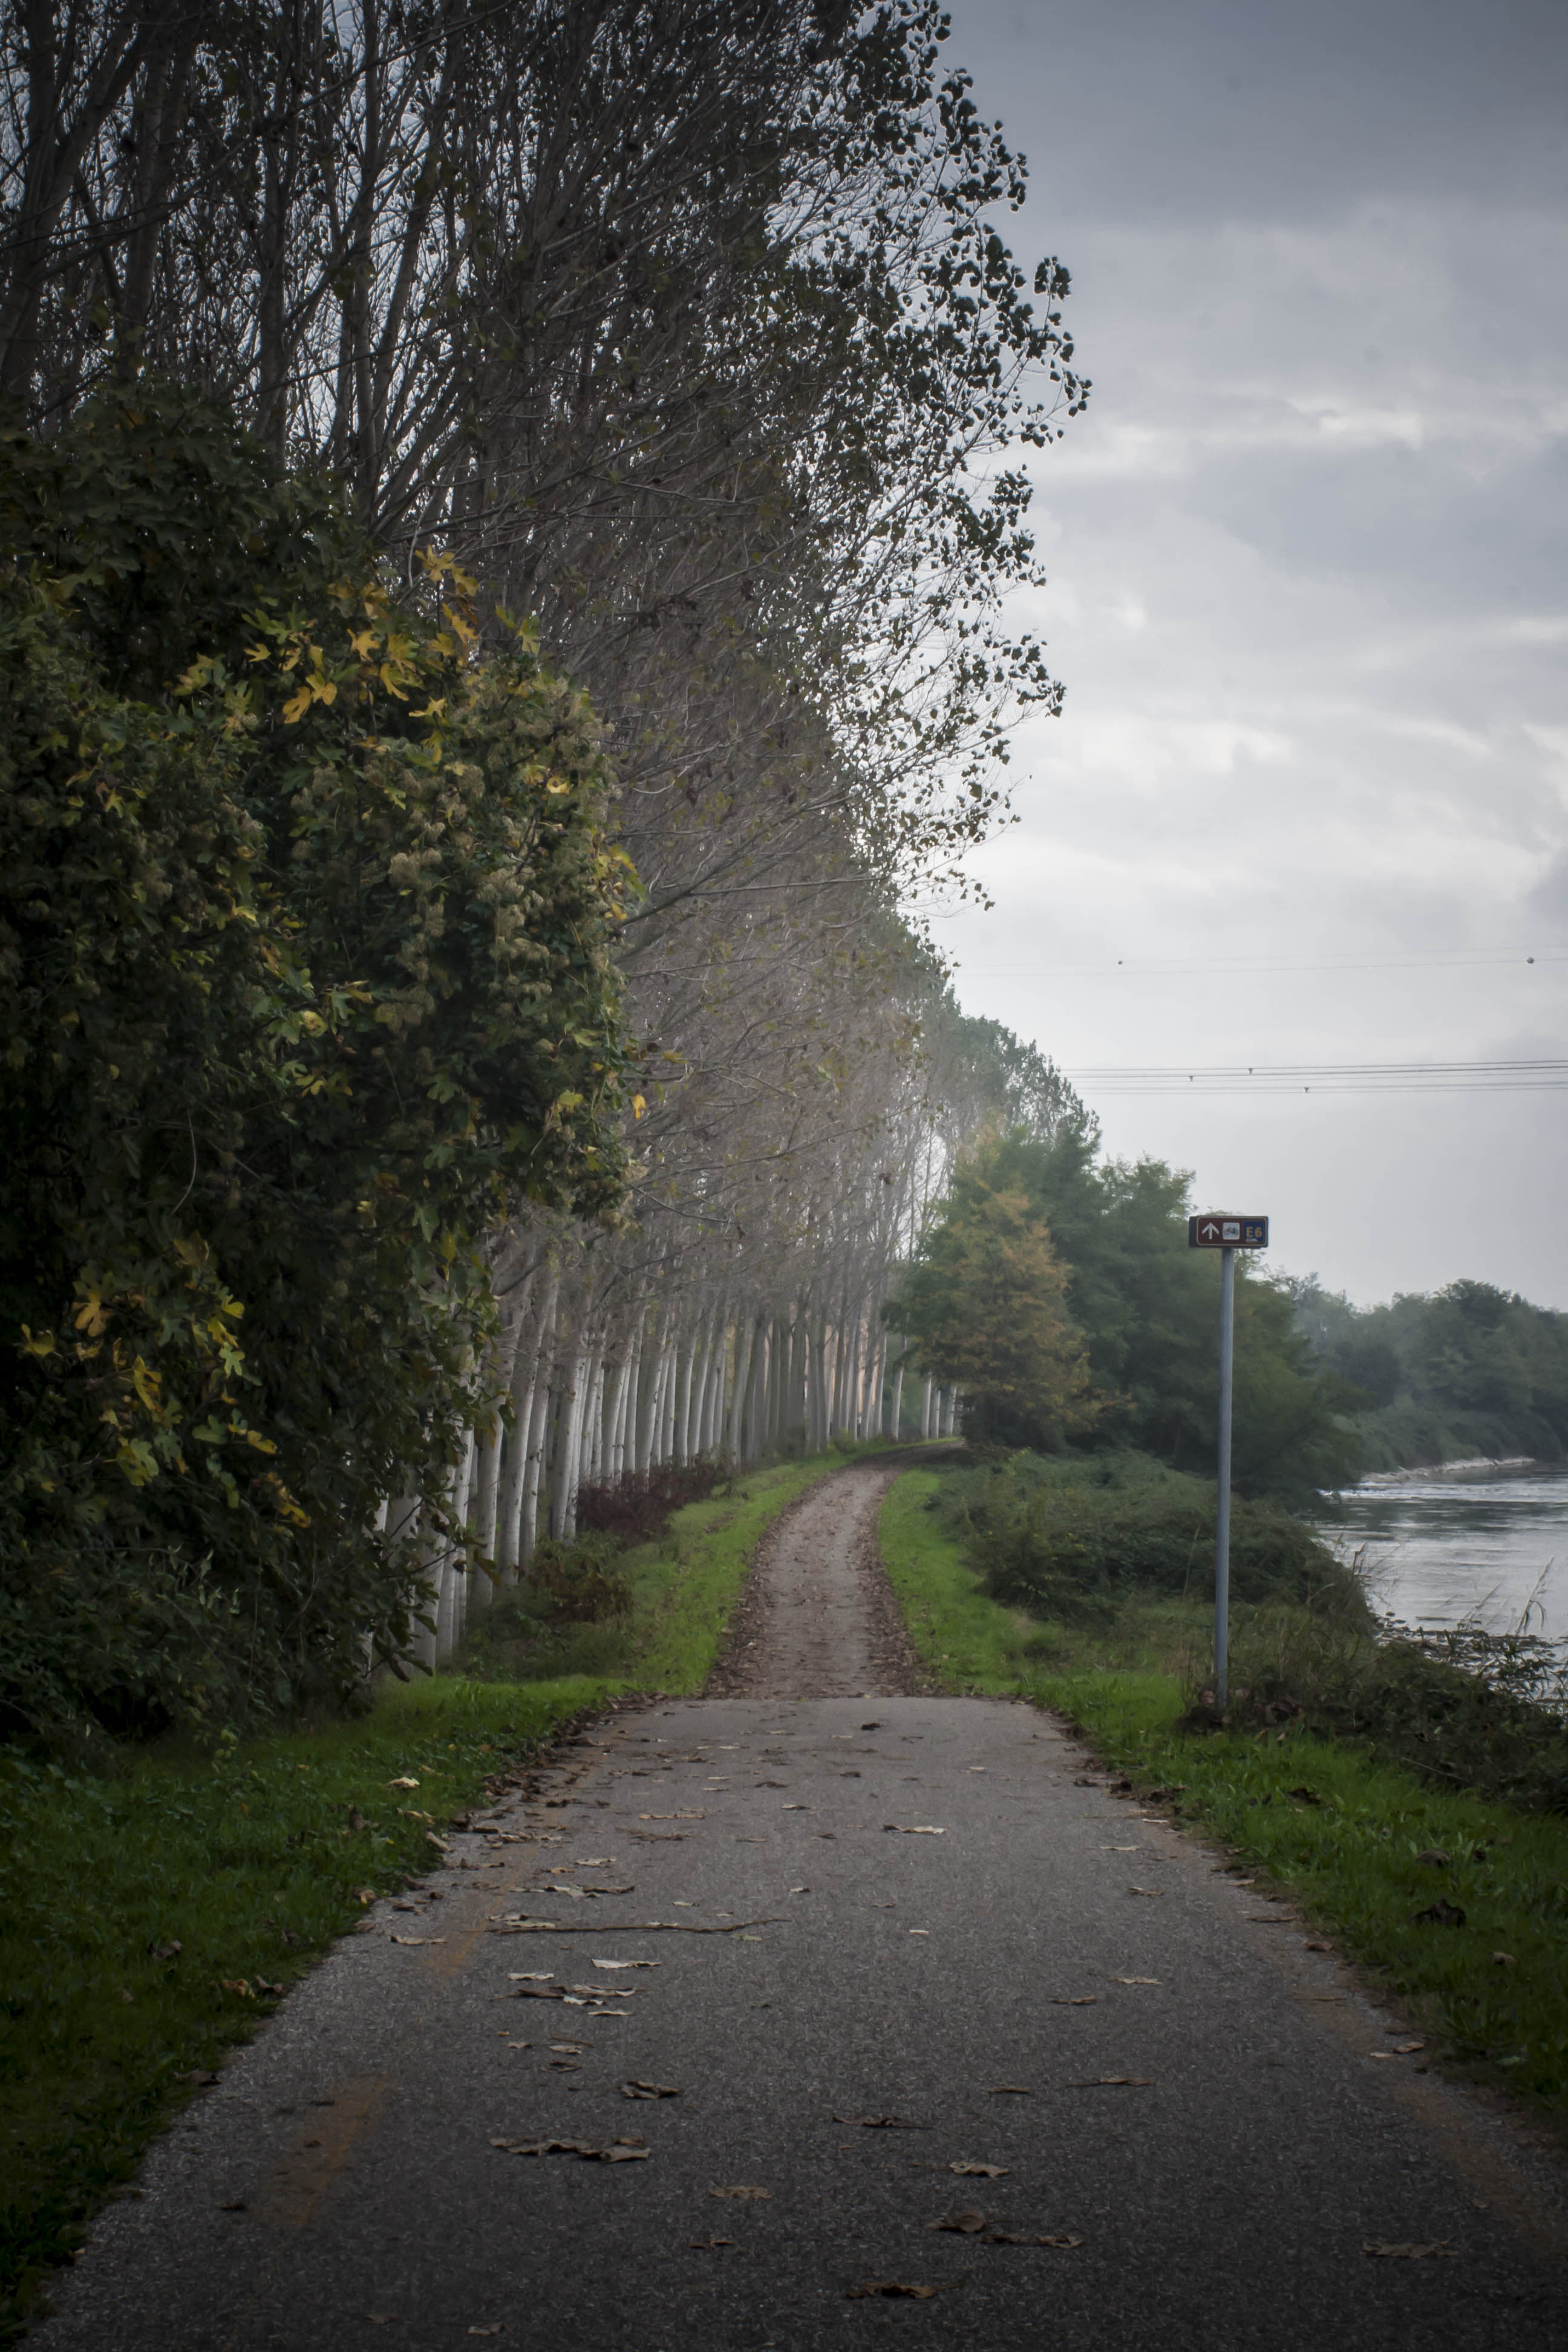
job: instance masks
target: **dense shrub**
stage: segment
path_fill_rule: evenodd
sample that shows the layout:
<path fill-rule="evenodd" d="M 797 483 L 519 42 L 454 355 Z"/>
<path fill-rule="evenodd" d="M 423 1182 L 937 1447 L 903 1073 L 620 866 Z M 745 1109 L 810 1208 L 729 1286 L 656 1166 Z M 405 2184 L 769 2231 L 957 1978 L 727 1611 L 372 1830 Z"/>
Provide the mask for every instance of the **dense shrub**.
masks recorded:
<path fill-rule="evenodd" d="M 613 1537 L 590 1533 L 568 1542 L 548 1539 L 539 1545 L 527 1570 L 527 1606 L 553 1623 L 584 1623 L 629 1615 L 633 1601 L 629 1580 L 616 1564 L 622 1547 Z"/>
<path fill-rule="evenodd" d="M 579 1528 L 610 1535 L 627 1547 L 658 1538 L 667 1530 L 672 1512 L 688 1504 L 707 1499 L 727 1474 L 724 1465 L 708 1458 L 682 1465 L 668 1464 L 625 1474 L 609 1482 L 580 1485 L 575 1503 Z"/>
<path fill-rule="evenodd" d="M 941 1507 L 966 1538 L 971 1560 L 994 1597 L 1066 1621 L 1105 1611 L 1128 1588 L 1141 1587 L 1179 1596 L 1212 1594 L 1217 1493 L 1213 1482 L 1173 1471 L 1147 1455 L 1126 1452 L 1098 1456 L 1046 1458 L 1026 1453 L 957 1474 L 946 1483 Z M 1234 1499 L 1231 1511 L 1231 1592 L 1240 1601 L 1281 1598 L 1366 1618 L 1366 1606 L 1355 1576 L 1301 1524 L 1276 1505 Z"/>
<path fill-rule="evenodd" d="M 493 1308 L 479 1243 L 498 1213 L 523 1195 L 590 1214 L 617 1205 L 619 1033 L 608 950 L 623 878 L 598 827 L 605 779 L 590 712 L 517 635 L 479 659 L 464 583 L 436 558 L 417 591 L 395 595 L 324 488 L 283 478 L 221 413 L 190 394 L 136 385 L 90 404 L 48 443 L 0 433 L 0 1728 L 158 1728 L 353 1687 L 366 1652 L 405 1641 L 419 1567 L 375 1532 L 383 1500 L 417 1495 L 437 1518 L 465 1432 L 483 1412 L 479 1370 Z"/>
<path fill-rule="evenodd" d="M 1264 1610 L 1239 1620 L 1232 1635 L 1230 1720 L 1244 1725 L 1268 1723 L 1290 1715 L 1313 1730 L 1362 1743 L 1382 1757 L 1447 1787 L 1466 1787 L 1532 1808 L 1568 1811 L 1568 1666 L 1563 1644 L 1524 1635 L 1493 1635 L 1473 1626 L 1415 1632 L 1397 1624 L 1363 1625 L 1297 1609 Z M 1189 1677 L 1200 1720 L 1207 1665 L 1194 1659 Z"/>

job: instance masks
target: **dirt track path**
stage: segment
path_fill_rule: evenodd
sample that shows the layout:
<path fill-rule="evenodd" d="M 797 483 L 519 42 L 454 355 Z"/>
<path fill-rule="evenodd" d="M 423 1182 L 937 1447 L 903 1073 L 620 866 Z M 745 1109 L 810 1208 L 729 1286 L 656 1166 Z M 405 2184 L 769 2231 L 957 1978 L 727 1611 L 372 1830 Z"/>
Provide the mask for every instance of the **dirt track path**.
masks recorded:
<path fill-rule="evenodd" d="M 877 1542 L 877 1511 L 890 1484 L 910 1465 L 906 1456 L 891 1464 L 875 1460 L 846 1468 L 812 1488 L 769 1530 L 706 1696 L 786 1698 L 909 1695 L 926 1687 L 883 1568 Z"/>

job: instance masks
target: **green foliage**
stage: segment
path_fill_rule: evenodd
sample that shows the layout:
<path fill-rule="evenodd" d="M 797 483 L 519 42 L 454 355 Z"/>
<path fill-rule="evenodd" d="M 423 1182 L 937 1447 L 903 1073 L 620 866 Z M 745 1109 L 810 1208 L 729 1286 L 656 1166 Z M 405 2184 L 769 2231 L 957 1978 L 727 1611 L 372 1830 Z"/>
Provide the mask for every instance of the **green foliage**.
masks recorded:
<path fill-rule="evenodd" d="M 365 1646 L 401 1646 L 417 1595 L 416 1566 L 374 1531 L 382 1501 L 421 1496 L 429 1534 L 464 1431 L 486 1410 L 478 1367 L 492 1307 L 479 1244 L 495 1216 L 521 1196 L 592 1214 L 615 1211 L 622 1180 L 613 1129 L 622 1055 L 608 949 L 627 875 L 599 833 L 604 770 L 582 698 L 542 670 L 522 634 L 479 659 L 462 581 L 432 558 L 420 595 L 394 602 L 373 558 L 318 488 L 276 478 L 260 450 L 199 399 L 141 387 L 88 408 L 52 442 L 0 441 L 0 671 L 10 715 L 0 753 L 0 1532 L 7 1564 L 0 1655 L 0 1717 L 13 1726 L 152 1727 L 353 1688 Z"/>
<path fill-rule="evenodd" d="M 1179 1728 L 1184 1672 L 1204 1636 L 1201 1612 L 1190 1604 L 1130 1600 L 1107 1626 L 1069 1630 L 1058 1643 L 984 1593 L 943 1513 L 927 1507 L 952 1474 L 912 1472 L 895 1483 L 882 1505 L 879 1530 L 894 1586 L 918 1652 L 941 1687 L 1026 1697 L 1079 1724 L 1104 1761 L 1148 1786 L 1178 1792 L 1172 1809 L 1264 1870 L 1412 2009 L 1437 2048 L 1568 2125 L 1568 2032 L 1565 2028 L 1563 1942 L 1568 1869 L 1568 1822 L 1425 1780 L 1365 1744 L 1316 1737 L 1296 1717 L 1283 1729 L 1193 1734 Z M 1250 1672 L 1260 1666 L 1283 1612 L 1241 1610 L 1234 1654 Z M 1467 1912 L 1464 1927 L 1435 1928 L 1415 1916 L 1442 1892 Z M 1441 1870 L 1416 1858 L 1436 1850 L 1451 1857 Z M 1297 1609 L 1293 1624 L 1332 1624 Z"/>
<path fill-rule="evenodd" d="M 981 1147 L 954 1184 L 952 1209 L 938 1233 L 987 1192 L 1023 1196 L 1068 1274 L 1065 1307 L 1081 1336 L 1090 1379 L 1104 1401 L 1088 1441 L 1099 1446 L 1131 1445 L 1159 1455 L 1173 1467 L 1214 1474 L 1217 1407 L 1218 1265 L 1215 1254 L 1193 1251 L 1187 1245 L 1188 1179 L 1158 1161 L 1097 1160 L 1093 1122 L 1079 1117 L 1061 1119 L 1047 1137 L 1016 1129 Z M 1295 1330 L 1289 1290 L 1240 1259 L 1237 1270 L 1233 1479 L 1242 1495 L 1271 1495 L 1296 1504 L 1355 1475 L 1359 1458 L 1351 1416 L 1359 1400 Z M 962 1290 L 954 1285 L 948 1310 L 955 1323 L 963 1317 Z M 930 1255 L 929 1244 L 915 1263 L 914 1282 Z"/>
<path fill-rule="evenodd" d="M 1382 1306 L 1361 1310 L 1310 1277 L 1290 1286 L 1299 1328 L 1327 1367 L 1361 1392 L 1363 1442 L 1368 1469 L 1389 1470 L 1478 1456 L 1568 1454 L 1568 1315 L 1539 1307 L 1484 1283 L 1461 1279 L 1433 1295 L 1405 1294 Z"/>
<path fill-rule="evenodd" d="M 1081 1341 L 1064 1308 L 1067 1277 L 1052 1251 L 1049 1232 L 1021 1190 L 997 1190 L 976 1169 L 958 1169 L 941 1217 L 929 1234 L 888 1315 L 914 1343 L 917 1362 L 944 1381 L 962 1384 L 974 1435 L 1004 1444 L 1059 1444 L 1066 1433 L 1087 1428 L 1093 1417 Z"/>
<path fill-rule="evenodd" d="M 944 1521 L 965 1539 L 968 1559 L 994 1597 L 1052 1619 L 1110 1618 L 1120 1594 L 1133 1586 L 1178 1596 L 1212 1594 L 1217 1490 L 1211 1482 L 1174 1471 L 1148 1455 L 1118 1452 L 1083 1459 L 1046 1460 L 1026 1454 L 994 1465 L 952 1474 L 942 1481 L 940 1507 Z M 1230 1548 L 1232 1594 L 1242 1602 L 1285 1597 L 1363 1624 L 1370 1621 L 1358 1581 L 1334 1555 L 1277 1504 L 1237 1498 L 1233 1503 Z"/>

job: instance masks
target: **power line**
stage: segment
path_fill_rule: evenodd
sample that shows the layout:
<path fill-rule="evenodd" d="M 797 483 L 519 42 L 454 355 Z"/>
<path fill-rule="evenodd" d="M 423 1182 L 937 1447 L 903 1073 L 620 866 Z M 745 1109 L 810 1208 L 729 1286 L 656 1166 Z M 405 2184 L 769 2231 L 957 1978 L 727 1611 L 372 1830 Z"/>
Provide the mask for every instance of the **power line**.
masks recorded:
<path fill-rule="evenodd" d="M 1160 977 L 1178 972 L 1252 975 L 1411 971 L 1471 971 L 1555 966 L 1568 963 L 1568 953 L 1493 955 L 1457 950 L 1414 958 L 1288 961 L 1260 957 L 1170 959 L 1118 959 L 1051 966 L 973 964 L 960 960 L 960 967 L 968 977 L 1011 979 L 1123 974 L 1127 978 Z"/>
<path fill-rule="evenodd" d="M 1116 1094 L 1226 1093 L 1235 1094 L 1556 1091 L 1568 1090 L 1568 1058 L 1543 1057 L 1533 1059 L 1329 1064 L 1325 1065 L 1104 1066 L 1065 1067 L 1063 1074 L 1076 1085 L 1095 1095 Z"/>

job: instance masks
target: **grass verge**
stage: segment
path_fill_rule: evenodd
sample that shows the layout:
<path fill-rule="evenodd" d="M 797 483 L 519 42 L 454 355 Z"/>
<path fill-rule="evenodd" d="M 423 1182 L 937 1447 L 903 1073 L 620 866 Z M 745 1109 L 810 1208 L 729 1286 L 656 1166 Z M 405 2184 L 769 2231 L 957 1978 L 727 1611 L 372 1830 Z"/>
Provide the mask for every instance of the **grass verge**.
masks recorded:
<path fill-rule="evenodd" d="M 632 1615 L 617 1625 L 570 1628 L 529 1662 L 528 1679 L 499 1679 L 500 1658 L 475 1656 L 480 1670 L 385 1687 L 367 1717 L 242 1742 L 226 1737 L 216 1757 L 174 1748 L 121 1758 L 118 1777 L 86 1780 L 10 1755 L 0 1767 L 0 2340 L 13 2340 L 42 2280 L 80 2245 L 94 2210 L 128 2181 L 148 2142 L 233 2045 L 248 2038 L 283 1994 L 355 1920 L 370 1895 L 390 1893 L 431 1868 L 444 1825 L 572 1718 L 631 1688 L 688 1693 L 701 1688 L 763 1529 L 801 1492 L 844 1464 L 841 1452 L 745 1475 L 728 1495 L 677 1512 L 667 1537 L 623 1557 L 633 1591 Z"/>
<path fill-rule="evenodd" d="M 1189 1603 L 1130 1596 L 1112 1624 L 1089 1631 L 1041 1624 L 989 1599 L 931 1509 L 941 1474 L 912 1470 L 894 1484 L 883 1504 L 879 1532 L 895 1590 L 923 1663 L 951 1690 L 1026 1697 L 1080 1724 L 1103 1759 L 1140 1782 L 1173 1792 L 1173 1811 L 1221 1838 L 1260 1869 L 1402 2001 L 1440 2055 L 1530 2100 L 1560 2134 L 1568 2132 L 1568 1821 L 1430 1786 L 1399 1767 L 1301 1730 L 1186 1733 L 1176 1728 L 1184 1698 L 1179 1659 L 1204 1633 L 1207 1612 Z M 1416 1916 L 1439 1899 L 1463 1913 L 1463 1924 L 1436 1924 Z"/>

